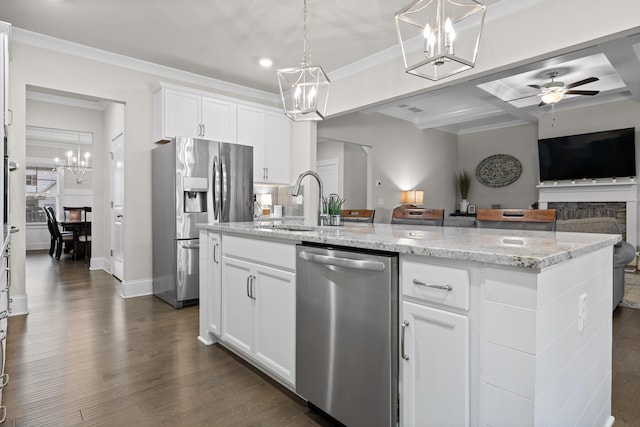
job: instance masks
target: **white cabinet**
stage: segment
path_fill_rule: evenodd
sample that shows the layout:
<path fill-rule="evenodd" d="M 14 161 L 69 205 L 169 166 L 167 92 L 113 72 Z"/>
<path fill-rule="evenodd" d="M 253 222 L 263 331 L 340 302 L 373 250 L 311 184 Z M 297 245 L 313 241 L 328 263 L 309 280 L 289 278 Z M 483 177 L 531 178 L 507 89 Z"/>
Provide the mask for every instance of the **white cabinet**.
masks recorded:
<path fill-rule="evenodd" d="M 199 340 L 206 344 L 212 344 L 217 341 L 215 337 L 219 337 L 221 333 L 221 238 L 219 233 L 204 230 L 200 232 L 199 276 L 200 314 Z"/>
<path fill-rule="evenodd" d="M 402 408 L 403 426 L 469 426 L 469 319 L 465 316 L 405 301 L 402 305 L 403 314 L 401 324 Z"/>
<path fill-rule="evenodd" d="M 401 256 L 400 268 L 402 296 L 400 326 L 401 415 L 403 426 L 469 426 L 473 417 L 470 404 L 472 395 L 470 378 L 472 374 L 471 348 L 472 344 L 470 316 L 475 307 L 471 304 L 472 285 L 477 279 L 477 266 L 458 262 L 454 263 L 425 257 Z"/>
<path fill-rule="evenodd" d="M 280 111 L 248 105 L 238 105 L 238 120 L 237 143 L 254 147 L 254 182 L 290 184 L 290 120 Z"/>
<path fill-rule="evenodd" d="M 295 385 L 295 274 L 290 272 L 224 256 L 222 261 L 223 287 L 222 323 L 223 327 L 222 340 L 249 356 L 290 384 Z"/>
<path fill-rule="evenodd" d="M 221 341 L 290 386 L 295 386 L 295 271 L 295 245 L 243 238 L 225 235 L 224 253 L 222 259 L 222 328 Z M 278 259 L 282 259 L 282 264 L 278 264 Z"/>
<path fill-rule="evenodd" d="M 226 99 L 205 96 L 199 93 L 168 87 L 160 86 L 155 95 L 155 116 L 154 137 L 155 141 L 168 140 L 176 136 L 185 136 L 227 142 L 236 142 L 236 104 Z"/>

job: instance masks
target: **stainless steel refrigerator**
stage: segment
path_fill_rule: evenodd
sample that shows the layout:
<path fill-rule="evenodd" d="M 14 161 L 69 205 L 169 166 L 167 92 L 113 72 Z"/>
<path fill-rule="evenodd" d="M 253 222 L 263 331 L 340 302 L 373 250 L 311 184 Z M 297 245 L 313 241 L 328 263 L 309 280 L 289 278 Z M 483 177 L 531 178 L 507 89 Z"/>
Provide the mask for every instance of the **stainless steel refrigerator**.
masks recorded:
<path fill-rule="evenodd" d="M 152 149 L 152 196 L 153 294 L 176 308 L 197 303 L 199 295 L 199 231 L 195 224 L 253 221 L 253 147 L 185 137 L 176 137 L 169 142 Z"/>

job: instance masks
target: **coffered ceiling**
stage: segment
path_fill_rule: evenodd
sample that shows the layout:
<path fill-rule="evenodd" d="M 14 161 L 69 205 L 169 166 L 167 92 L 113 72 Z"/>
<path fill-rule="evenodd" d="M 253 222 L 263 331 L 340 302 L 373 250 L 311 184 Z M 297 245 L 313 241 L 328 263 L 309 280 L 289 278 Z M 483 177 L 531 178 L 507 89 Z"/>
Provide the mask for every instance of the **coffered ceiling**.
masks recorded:
<path fill-rule="evenodd" d="M 36 33 L 165 66 L 261 90 L 268 94 L 278 93 L 275 69 L 297 65 L 302 58 L 302 0 L 281 0 L 274 2 L 259 0 L 230 1 L 174 0 L 2 0 L 0 20 L 8 22 L 24 34 Z M 628 98 L 640 101 L 640 36 L 636 35 L 554 58 L 550 58 L 468 82 L 368 109 L 408 121 L 423 129 L 435 128 L 456 134 L 523 123 L 535 123 L 543 113 Z M 308 0 L 309 39 L 313 63 L 321 64 L 332 79 L 348 68 L 382 51 L 398 48 L 393 16 L 410 0 Z M 557 105 L 540 107 L 537 91 L 527 85 L 547 83 L 550 71 L 558 72 L 558 79 L 568 84 L 592 76 L 600 79 L 579 88 L 586 90 L 600 90 L 597 96 L 567 96 Z M 505 16 L 516 8 L 540 7 L 554 4 L 552 0 L 500 0 L 488 0 L 487 25 L 498 16 Z M 260 68 L 258 59 L 269 56 L 275 63 L 271 69 Z M 398 51 L 398 74 L 403 72 Z"/>

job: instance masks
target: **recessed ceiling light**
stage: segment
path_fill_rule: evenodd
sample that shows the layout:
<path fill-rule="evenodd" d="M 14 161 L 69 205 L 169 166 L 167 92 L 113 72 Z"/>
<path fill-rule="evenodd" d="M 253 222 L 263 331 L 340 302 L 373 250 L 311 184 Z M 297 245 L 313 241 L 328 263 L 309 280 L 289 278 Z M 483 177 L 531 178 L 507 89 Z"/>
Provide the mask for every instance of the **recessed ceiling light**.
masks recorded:
<path fill-rule="evenodd" d="M 259 61 L 260 66 L 264 67 L 265 68 L 269 68 L 273 65 L 273 61 L 269 58 L 261 58 Z"/>

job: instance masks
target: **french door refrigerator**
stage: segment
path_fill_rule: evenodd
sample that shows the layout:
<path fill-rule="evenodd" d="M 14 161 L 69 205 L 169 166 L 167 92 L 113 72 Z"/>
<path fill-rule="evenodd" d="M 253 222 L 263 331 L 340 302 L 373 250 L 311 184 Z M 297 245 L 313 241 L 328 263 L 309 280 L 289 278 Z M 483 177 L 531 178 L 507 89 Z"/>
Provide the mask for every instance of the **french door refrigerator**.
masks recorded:
<path fill-rule="evenodd" d="M 169 142 L 158 146 L 152 150 L 152 194 L 153 294 L 176 308 L 198 303 L 199 294 L 199 231 L 196 224 L 203 223 L 240 222 L 253 220 L 253 147 L 185 137 L 176 137 Z"/>

